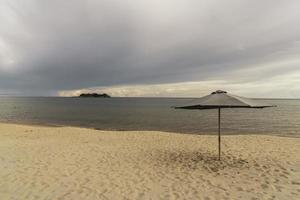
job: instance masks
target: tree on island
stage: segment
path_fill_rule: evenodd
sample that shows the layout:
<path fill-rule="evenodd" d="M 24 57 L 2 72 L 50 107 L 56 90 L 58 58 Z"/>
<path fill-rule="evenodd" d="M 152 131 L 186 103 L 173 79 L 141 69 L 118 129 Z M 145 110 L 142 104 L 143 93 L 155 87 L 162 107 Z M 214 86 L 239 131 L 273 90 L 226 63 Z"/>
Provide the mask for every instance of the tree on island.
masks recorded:
<path fill-rule="evenodd" d="M 101 94 L 95 93 L 83 93 L 78 96 L 80 97 L 91 97 L 100 98 L 98 97 L 103 98 L 108 98 L 112 97 L 110 96 L 109 95 L 105 93 Z"/>

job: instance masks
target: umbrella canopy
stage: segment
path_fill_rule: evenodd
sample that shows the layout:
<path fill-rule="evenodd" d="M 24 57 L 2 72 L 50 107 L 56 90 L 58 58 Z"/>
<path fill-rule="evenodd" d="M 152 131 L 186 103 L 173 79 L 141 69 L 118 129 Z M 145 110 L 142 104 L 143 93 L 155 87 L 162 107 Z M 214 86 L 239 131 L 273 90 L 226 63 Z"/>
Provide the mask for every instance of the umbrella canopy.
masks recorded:
<path fill-rule="evenodd" d="M 213 92 L 209 95 L 205 96 L 194 101 L 187 105 L 175 107 L 175 108 L 188 109 L 205 109 L 226 108 L 259 108 L 272 107 L 272 105 L 267 104 L 259 102 L 259 101 L 243 97 L 240 97 L 235 95 L 229 94 L 226 91 L 218 90 L 214 92 Z"/>
<path fill-rule="evenodd" d="M 221 108 L 259 108 L 272 107 L 275 105 L 271 105 L 259 102 L 259 101 L 243 97 L 240 97 L 235 95 L 229 94 L 225 91 L 219 90 L 216 91 L 211 93 L 211 94 L 198 99 L 187 105 L 174 107 L 177 109 L 218 109 L 218 132 L 219 154 L 219 159 L 220 161 L 221 153 L 221 133 L 220 135 L 221 129 Z"/>

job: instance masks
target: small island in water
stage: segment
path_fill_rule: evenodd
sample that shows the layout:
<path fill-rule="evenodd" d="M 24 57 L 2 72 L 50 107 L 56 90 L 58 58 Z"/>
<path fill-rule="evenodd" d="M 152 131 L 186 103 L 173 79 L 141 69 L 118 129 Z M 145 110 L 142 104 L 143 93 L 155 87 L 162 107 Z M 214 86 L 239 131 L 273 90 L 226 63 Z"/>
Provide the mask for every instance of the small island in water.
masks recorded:
<path fill-rule="evenodd" d="M 111 96 L 109 96 L 109 95 L 105 93 L 101 94 L 95 93 L 83 93 L 78 96 L 80 97 L 86 97 L 101 98 L 111 98 Z"/>

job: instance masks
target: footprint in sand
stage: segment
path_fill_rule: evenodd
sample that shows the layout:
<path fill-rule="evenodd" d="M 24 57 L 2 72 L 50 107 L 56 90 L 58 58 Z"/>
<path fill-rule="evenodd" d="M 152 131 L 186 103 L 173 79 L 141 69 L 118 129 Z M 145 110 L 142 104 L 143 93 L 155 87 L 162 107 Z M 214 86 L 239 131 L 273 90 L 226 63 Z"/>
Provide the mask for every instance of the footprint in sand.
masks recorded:
<path fill-rule="evenodd" d="M 300 185 L 300 182 L 295 181 L 291 181 L 292 184 L 295 185 Z"/>
<path fill-rule="evenodd" d="M 266 184 L 261 184 L 261 186 L 263 189 L 267 189 L 268 187 L 268 185 Z"/>

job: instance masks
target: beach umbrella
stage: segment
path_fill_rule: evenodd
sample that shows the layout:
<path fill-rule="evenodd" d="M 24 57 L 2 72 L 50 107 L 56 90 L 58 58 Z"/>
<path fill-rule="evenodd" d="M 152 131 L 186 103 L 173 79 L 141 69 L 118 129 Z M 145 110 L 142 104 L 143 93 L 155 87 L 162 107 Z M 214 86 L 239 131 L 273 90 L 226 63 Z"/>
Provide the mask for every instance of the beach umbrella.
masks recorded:
<path fill-rule="evenodd" d="M 224 108 L 255 108 L 259 109 L 260 108 L 271 107 L 274 105 L 271 105 L 259 102 L 259 101 L 243 97 L 240 97 L 235 95 L 229 94 L 226 91 L 218 90 L 214 92 L 213 92 L 209 95 L 205 96 L 194 101 L 187 105 L 174 107 L 177 109 L 200 109 L 198 110 L 205 109 L 218 109 L 218 142 L 219 146 L 218 147 L 219 155 L 218 157 L 220 161 L 221 155 L 221 109 Z"/>

